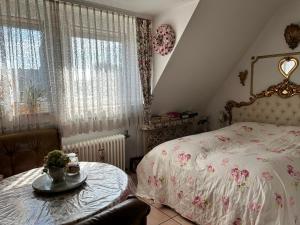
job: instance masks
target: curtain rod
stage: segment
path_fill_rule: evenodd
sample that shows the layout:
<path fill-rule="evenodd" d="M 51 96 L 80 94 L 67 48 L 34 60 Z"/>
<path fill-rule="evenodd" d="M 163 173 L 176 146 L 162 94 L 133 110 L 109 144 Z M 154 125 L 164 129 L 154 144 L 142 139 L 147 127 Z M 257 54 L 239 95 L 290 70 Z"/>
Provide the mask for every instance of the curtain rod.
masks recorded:
<path fill-rule="evenodd" d="M 101 9 L 110 11 L 115 12 L 117 12 L 129 15 L 130 16 L 139 17 L 144 19 L 148 19 L 152 20 L 153 18 L 152 16 L 148 15 L 142 15 L 131 11 L 109 6 L 98 3 L 93 2 L 89 1 L 77 0 L 53 0 L 51 1 L 60 2 L 64 2 L 73 4 L 78 5 L 80 5 L 88 7 Z"/>

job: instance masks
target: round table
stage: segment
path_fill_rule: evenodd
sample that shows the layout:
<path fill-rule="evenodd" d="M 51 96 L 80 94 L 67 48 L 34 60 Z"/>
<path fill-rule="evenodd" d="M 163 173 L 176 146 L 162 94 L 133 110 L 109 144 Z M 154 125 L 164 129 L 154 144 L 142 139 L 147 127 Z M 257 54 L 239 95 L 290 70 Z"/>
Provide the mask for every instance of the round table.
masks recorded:
<path fill-rule="evenodd" d="M 128 177 L 126 173 L 117 167 L 103 163 L 81 162 L 80 165 L 81 170 L 85 171 L 88 176 L 86 182 L 80 188 L 64 193 L 47 195 L 34 192 L 31 185 L 34 180 L 42 174 L 42 168 L 38 168 L 27 171 L 5 179 L 0 182 L 0 224 L 10 225 L 11 224 L 20 224 L 24 225 L 29 224 L 39 225 L 66 224 L 73 224 L 84 219 L 103 211 L 112 206 L 126 199 L 126 198 L 131 191 L 129 187 Z"/>

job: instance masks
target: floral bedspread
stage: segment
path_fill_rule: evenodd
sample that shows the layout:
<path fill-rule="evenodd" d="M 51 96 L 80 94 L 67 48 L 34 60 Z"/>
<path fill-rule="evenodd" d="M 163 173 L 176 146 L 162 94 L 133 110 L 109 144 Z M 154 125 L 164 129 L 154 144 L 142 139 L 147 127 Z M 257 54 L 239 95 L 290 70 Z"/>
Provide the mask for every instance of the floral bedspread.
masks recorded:
<path fill-rule="evenodd" d="M 156 147 L 146 155 L 137 168 L 138 182 L 137 194 L 142 197 L 153 199 L 157 202 L 169 206 L 185 217 L 201 225 L 300 225 L 300 127 L 284 126 L 256 123 L 237 123 L 228 127 L 219 130 L 181 138 L 164 143 Z"/>

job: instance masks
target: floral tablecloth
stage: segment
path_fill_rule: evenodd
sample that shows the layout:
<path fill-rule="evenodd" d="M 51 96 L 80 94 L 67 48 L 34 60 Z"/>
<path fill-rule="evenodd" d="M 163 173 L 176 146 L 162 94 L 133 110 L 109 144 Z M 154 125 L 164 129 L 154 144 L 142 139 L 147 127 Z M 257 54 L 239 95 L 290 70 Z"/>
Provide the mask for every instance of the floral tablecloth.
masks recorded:
<path fill-rule="evenodd" d="M 0 224 L 10 225 L 14 224 L 19 225 L 31 225 L 73 224 L 79 221 L 102 211 L 126 199 L 127 195 L 130 193 L 128 176 L 120 169 L 114 166 L 102 163 L 81 162 L 80 166 L 88 175 L 86 182 L 82 187 L 72 191 L 64 193 L 52 195 L 43 195 L 35 193 L 31 186 L 33 181 L 42 174 L 42 168 L 33 169 L 29 171 L 10 177 L 0 181 Z"/>

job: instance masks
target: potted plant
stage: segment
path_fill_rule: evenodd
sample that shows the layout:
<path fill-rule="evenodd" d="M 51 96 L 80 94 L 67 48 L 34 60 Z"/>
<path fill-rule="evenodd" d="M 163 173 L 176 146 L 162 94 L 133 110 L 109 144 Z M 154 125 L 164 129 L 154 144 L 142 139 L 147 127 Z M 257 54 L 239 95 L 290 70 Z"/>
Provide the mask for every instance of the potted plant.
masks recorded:
<path fill-rule="evenodd" d="M 65 176 L 65 171 L 64 171 L 66 166 L 69 161 L 69 159 L 66 154 L 59 150 L 54 150 L 50 152 L 49 152 L 47 156 L 45 158 L 44 172 L 48 173 L 51 178 L 52 178 L 53 182 L 59 182 L 64 180 Z"/>
<path fill-rule="evenodd" d="M 30 81 L 30 85 L 29 86 L 25 91 L 24 95 L 26 102 L 26 106 L 27 110 L 30 114 L 34 114 L 39 112 L 40 110 L 41 104 L 45 95 L 45 91 L 39 88 L 32 84 L 32 81 Z"/>

